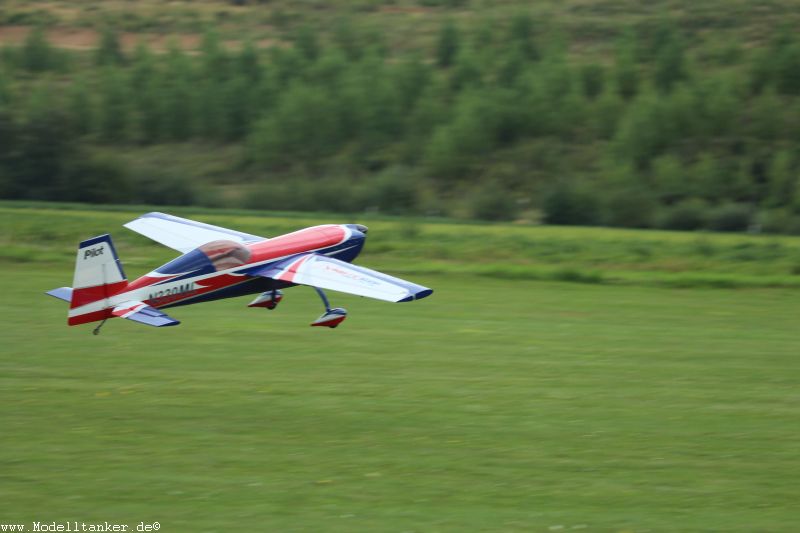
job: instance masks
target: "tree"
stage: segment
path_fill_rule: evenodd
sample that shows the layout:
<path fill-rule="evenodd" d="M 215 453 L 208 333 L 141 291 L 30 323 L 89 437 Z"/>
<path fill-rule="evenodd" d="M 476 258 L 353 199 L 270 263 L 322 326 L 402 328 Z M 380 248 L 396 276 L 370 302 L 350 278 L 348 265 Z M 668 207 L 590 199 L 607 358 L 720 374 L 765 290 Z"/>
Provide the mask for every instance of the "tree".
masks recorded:
<path fill-rule="evenodd" d="M 665 112 L 665 107 L 659 99 L 651 93 L 642 93 L 628 106 L 614 139 L 617 150 L 619 154 L 636 165 L 639 170 L 647 168 L 651 159 L 661 153 L 665 148 L 671 144 L 676 134 L 671 116 Z"/>
<path fill-rule="evenodd" d="M 321 54 L 321 47 L 318 40 L 317 33 L 310 25 L 305 24 L 299 27 L 293 38 L 295 46 L 308 61 L 313 62 L 317 60 Z"/>
<path fill-rule="evenodd" d="M 791 205 L 794 192 L 795 183 L 800 176 L 800 173 L 794 164 L 792 151 L 782 150 L 773 155 L 767 170 L 768 179 L 766 203 L 770 207 L 774 207 L 787 206 Z"/>
<path fill-rule="evenodd" d="M 509 48 L 520 50 L 526 59 L 534 61 L 539 59 L 541 55 L 537 47 L 535 42 L 533 21 L 528 13 L 519 13 L 513 16 L 511 22 L 509 38 Z"/>
<path fill-rule="evenodd" d="M 70 128 L 76 135 L 80 136 L 85 135 L 91 132 L 94 126 L 94 103 L 91 98 L 90 91 L 87 86 L 84 78 L 80 77 L 75 79 L 68 88 L 68 109 Z"/>
<path fill-rule="evenodd" d="M 260 80 L 262 72 L 258 54 L 252 40 L 248 38 L 244 42 L 237 58 L 238 68 L 239 73 L 248 79 L 252 83 L 256 83 Z"/>
<path fill-rule="evenodd" d="M 724 198 L 727 192 L 725 186 L 726 176 L 726 172 L 719 159 L 716 155 L 710 152 L 702 152 L 689 169 L 689 173 L 691 177 L 691 183 L 694 185 L 693 194 L 713 202 Z"/>
<path fill-rule="evenodd" d="M 213 29 L 209 29 L 204 35 L 201 47 L 202 54 L 201 59 L 202 66 L 201 68 L 202 74 L 206 79 L 225 80 L 228 76 L 229 59 L 226 51 L 220 44 L 218 35 Z M 179 50 L 177 44 L 173 42 L 170 50 Z"/>
<path fill-rule="evenodd" d="M 356 28 L 348 17 L 341 17 L 334 23 L 334 31 L 333 40 L 337 46 L 341 49 L 350 61 L 356 61 L 361 57 L 364 46 L 361 32 Z"/>
<path fill-rule="evenodd" d="M 676 83 L 686 78 L 686 68 L 684 62 L 684 54 L 683 45 L 675 34 L 671 39 L 663 46 L 659 50 L 655 60 L 654 71 L 654 81 L 657 88 L 663 93 L 668 93 Z"/>
<path fill-rule="evenodd" d="M 784 105 L 774 89 L 771 88 L 764 91 L 759 95 L 753 99 L 749 115 L 749 127 L 751 135 L 761 140 L 770 141 L 774 140 L 783 133 L 785 116 Z"/>
<path fill-rule="evenodd" d="M 255 126 L 249 140 L 251 160 L 267 168 L 286 166 L 296 162 L 315 163 L 334 152 L 339 147 L 339 124 L 336 106 L 327 96 L 324 91 L 312 86 L 296 83 L 284 94 L 273 113 L 261 119 Z"/>
<path fill-rule="evenodd" d="M 452 91 L 456 93 L 467 88 L 479 86 L 482 82 L 482 74 L 479 67 L 475 53 L 470 46 L 465 46 L 460 49 L 454 66 L 451 71 L 450 78 Z"/>
<path fill-rule="evenodd" d="M 595 136 L 601 139 L 612 139 L 616 131 L 620 116 L 623 112 L 624 104 L 617 90 L 608 84 L 600 97 L 595 100 L 592 105 L 591 118 L 592 129 Z"/>
<path fill-rule="evenodd" d="M 544 214 L 544 220 L 547 224 L 562 225 L 592 225 L 600 222 L 600 207 L 596 196 L 589 188 L 566 181 L 560 180 L 543 196 L 542 210 Z"/>
<path fill-rule="evenodd" d="M 447 68 L 453 64 L 460 48 L 460 33 L 457 27 L 452 20 L 448 19 L 444 23 L 440 29 L 437 45 L 436 55 L 437 63 L 440 67 Z"/>
<path fill-rule="evenodd" d="M 22 47 L 21 54 L 21 63 L 24 69 L 34 72 L 42 72 L 54 67 L 57 60 L 55 51 L 51 46 L 47 39 L 43 30 L 41 27 L 35 27 L 28 33 Z"/>
<path fill-rule="evenodd" d="M 100 139 L 105 142 L 117 142 L 125 140 L 128 136 L 128 124 L 130 107 L 130 101 L 126 81 L 118 68 L 108 67 L 101 72 L 99 92 L 100 105 L 97 126 Z"/>
<path fill-rule="evenodd" d="M 428 174 L 441 184 L 468 177 L 474 170 L 481 157 L 489 153 L 493 146 L 492 132 L 486 126 L 485 100 L 479 92 L 471 91 L 460 96 L 452 122 L 441 126 L 435 131 L 425 153 L 425 164 Z"/>
<path fill-rule="evenodd" d="M 192 137 L 195 131 L 195 122 L 194 103 L 195 95 L 192 62 L 173 41 L 167 54 L 166 70 L 161 81 L 157 86 L 160 94 L 161 123 L 163 127 L 163 133 L 170 139 L 177 141 L 184 141 Z M 218 85 L 223 82 L 212 79 L 211 83 Z M 218 133 L 222 136 L 226 134 L 223 132 Z"/>
<path fill-rule="evenodd" d="M 688 197 L 692 194 L 692 185 L 680 160 L 672 154 L 667 154 L 656 158 L 653 162 L 653 182 L 656 193 L 661 201 L 667 203 L 674 203 L 681 199 Z"/>
<path fill-rule="evenodd" d="M 782 94 L 791 95 L 800 95 L 800 41 L 795 41 L 780 52 L 776 62 L 777 88 Z"/>
<path fill-rule="evenodd" d="M 112 27 L 106 26 L 102 31 L 99 45 L 95 51 L 95 62 L 98 66 L 119 65 L 125 64 L 126 60 L 119 42 L 117 34 Z"/>
<path fill-rule="evenodd" d="M 640 78 L 639 67 L 636 60 L 637 51 L 635 34 L 629 29 L 623 35 L 617 44 L 615 57 L 614 78 L 619 93 L 625 100 L 630 100 L 637 94 L 639 85 Z"/>
<path fill-rule="evenodd" d="M 580 79 L 583 92 L 586 98 L 593 100 L 603 92 L 605 81 L 605 70 L 602 65 L 595 63 L 583 64 L 580 69 Z"/>

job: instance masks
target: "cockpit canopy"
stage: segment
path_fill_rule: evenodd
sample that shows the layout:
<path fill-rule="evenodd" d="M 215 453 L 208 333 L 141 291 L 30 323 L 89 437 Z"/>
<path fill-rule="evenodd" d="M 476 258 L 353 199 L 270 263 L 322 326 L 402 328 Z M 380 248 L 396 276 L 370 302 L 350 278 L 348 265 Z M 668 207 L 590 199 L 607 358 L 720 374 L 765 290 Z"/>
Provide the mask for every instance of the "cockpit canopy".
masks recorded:
<path fill-rule="evenodd" d="M 167 274 L 181 274 L 190 272 L 203 273 L 211 273 L 234 268 L 245 264 L 250 260 L 251 252 L 247 247 L 240 243 L 228 240 L 217 240 L 205 244 L 181 256 L 159 268 L 156 272 Z"/>

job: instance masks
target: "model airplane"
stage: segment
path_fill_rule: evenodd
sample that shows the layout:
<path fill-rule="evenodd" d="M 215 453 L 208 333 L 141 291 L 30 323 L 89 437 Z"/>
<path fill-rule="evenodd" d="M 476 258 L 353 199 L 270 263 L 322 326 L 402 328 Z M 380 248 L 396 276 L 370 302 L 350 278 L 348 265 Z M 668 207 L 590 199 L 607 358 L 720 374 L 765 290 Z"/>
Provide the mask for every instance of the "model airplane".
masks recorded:
<path fill-rule="evenodd" d="M 282 289 L 298 285 L 307 285 L 317 290 L 326 311 L 310 325 L 335 328 L 347 317 L 347 310 L 339 308 L 331 308 L 323 288 L 393 302 L 413 301 L 431 295 L 431 289 L 369 269 L 349 264 L 361 252 L 368 229 L 360 224 L 324 225 L 312 227 L 269 239 L 153 211 L 124 225 L 130 229 L 182 253 L 179 257 L 132 282 L 128 281 L 109 234 L 82 241 L 78 248 L 73 286 L 54 289 L 46 293 L 69 302 L 68 325 L 74 325 L 102 321 L 94 330 L 95 336 L 108 318 L 119 317 L 156 327 L 173 326 L 181 323 L 158 309 L 260 293 L 248 306 L 274 309 L 283 297 Z"/>

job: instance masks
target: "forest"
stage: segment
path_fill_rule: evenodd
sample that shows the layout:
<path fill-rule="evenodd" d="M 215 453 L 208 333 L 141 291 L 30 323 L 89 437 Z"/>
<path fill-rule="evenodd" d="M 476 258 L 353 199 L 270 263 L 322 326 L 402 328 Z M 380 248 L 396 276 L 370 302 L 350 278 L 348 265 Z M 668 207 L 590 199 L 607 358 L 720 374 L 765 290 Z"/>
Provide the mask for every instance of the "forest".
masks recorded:
<path fill-rule="evenodd" d="M 70 50 L 49 42 L 53 26 L 33 24 L 24 39 L 0 49 L 0 198 L 122 204 L 190 205 L 268 210 L 390 214 L 572 225 L 597 225 L 642 228 L 800 233 L 800 38 L 787 23 L 748 40 L 715 31 L 715 20 L 706 21 L 703 36 L 666 10 L 602 33 L 599 53 L 580 45 L 574 28 L 559 18 L 545 19 L 520 7 L 497 16 L 463 17 L 463 2 L 436 8 L 437 19 L 429 37 L 398 46 L 389 27 L 362 24 L 359 12 L 333 16 L 328 20 L 296 18 L 284 25 L 279 42 L 267 47 L 244 33 L 234 43 L 211 24 L 204 24 L 196 50 L 186 50 L 175 37 L 156 49 L 144 37 L 134 46 L 122 46 L 119 24 L 98 24 L 98 43 L 90 50 Z"/>

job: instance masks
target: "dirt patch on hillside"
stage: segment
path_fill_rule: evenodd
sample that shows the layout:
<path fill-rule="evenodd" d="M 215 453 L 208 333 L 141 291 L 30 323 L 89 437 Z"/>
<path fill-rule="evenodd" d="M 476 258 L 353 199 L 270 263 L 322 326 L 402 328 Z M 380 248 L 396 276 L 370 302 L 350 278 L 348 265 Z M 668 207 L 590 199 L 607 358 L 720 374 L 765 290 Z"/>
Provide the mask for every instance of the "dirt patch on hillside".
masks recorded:
<path fill-rule="evenodd" d="M 182 34 L 166 35 L 151 33 L 138 33 L 124 32 L 117 35 L 124 51 L 129 52 L 134 50 L 138 43 L 144 41 L 153 51 L 166 51 L 174 41 L 181 49 L 191 51 L 199 49 L 202 42 L 202 36 L 198 34 Z M 47 39 L 52 45 L 60 48 L 76 50 L 90 50 L 97 47 L 100 37 L 100 33 L 92 29 L 84 28 L 57 27 L 46 30 L 45 34 Z M 0 26 L 0 44 L 7 44 L 18 45 L 24 42 L 32 28 L 28 26 Z M 261 39 L 255 43 L 260 48 L 267 48 L 282 44 L 278 41 L 271 39 Z M 238 49 L 242 44 L 237 41 L 226 41 L 222 44 L 228 49 Z"/>

